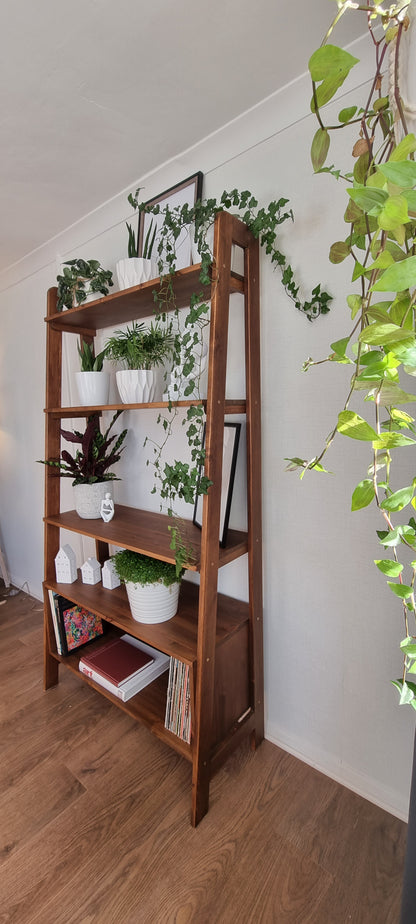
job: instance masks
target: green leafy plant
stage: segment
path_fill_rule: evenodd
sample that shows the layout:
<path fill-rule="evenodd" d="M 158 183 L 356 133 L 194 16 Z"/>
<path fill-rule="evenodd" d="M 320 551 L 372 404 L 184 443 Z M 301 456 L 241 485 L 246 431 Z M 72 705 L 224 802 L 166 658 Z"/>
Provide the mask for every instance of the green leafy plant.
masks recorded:
<path fill-rule="evenodd" d="M 203 441 L 204 410 L 200 402 L 201 360 L 203 353 L 204 330 L 209 326 L 209 305 L 199 290 L 210 283 L 213 257 L 209 242 L 210 233 L 217 214 L 224 211 L 230 211 L 241 219 L 259 242 L 274 267 L 279 269 L 285 290 L 297 309 L 311 321 L 328 312 L 331 296 L 317 283 L 309 300 L 300 298 L 300 286 L 288 261 L 278 246 L 277 237 L 278 228 L 284 221 L 293 220 L 292 210 L 286 208 L 288 200 L 284 198 L 270 202 L 267 207 L 260 207 L 257 199 L 247 190 L 224 191 L 219 199 L 211 198 L 198 200 L 192 207 L 187 204 L 173 208 L 158 204 L 149 206 L 139 201 L 140 187 L 127 198 L 131 205 L 141 213 L 155 216 L 162 215 L 163 221 L 159 226 L 157 243 L 158 269 L 161 279 L 160 286 L 154 291 L 155 307 L 158 318 L 165 318 L 168 311 L 172 312 L 174 329 L 173 353 L 172 358 L 177 374 L 178 392 L 184 382 L 184 397 L 196 396 L 195 402 L 187 408 L 184 421 L 190 453 L 190 463 L 181 460 L 165 461 L 165 452 L 178 411 L 174 402 L 170 402 L 168 412 L 160 414 L 158 420 L 163 429 L 163 436 L 159 443 L 146 439 L 152 445 L 152 453 L 148 463 L 153 466 L 155 474 L 154 494 L 157 489 L 162 502 L 173 521 L 171 528 L 171 547 L 175 552 L 176 564 L 178 569 L 193 558 L 193 551 L 186 541 L 182 522 L 175 512 L 175 505 L 178 499 L 193 504 L 196 496 L 207 493 L 211 483 L 205 476 L 199 477 L 205 461 Z M 190 298 L 189 310 L 181 324 L 176 308 L 172 279 L 176 269 L 176 243 L 183 238 L 184 230 L 192 234 L 201 257 L 199 284 Z M 214 267 L 218 277 L 220 268 Z"/>
<path fill-rule="evenodd" d="M 143 323 L 133 322 L 132 326 L 122 330 L 117 330 L 111 338 L 107 341 L 105 349 L 106 355 L 112 362 L 122 364 L 125 369 L 149 369 L 161 365 L 168 356 L 172 353 L 174 342 L 171 325 L 162 326 L 161 321 L 157 321 L 146 328 Z"/>
<path fill-rule="evenodd" d="M 123 443 L 127 434 L 127 428 L 118 435 L 108 436 L 111 430 L 122 411 L 116 411 L 105 433 L 101 434 L 99 416 L 95 414 L 90 416 L 84 433 L 77 431 L 60 430 L 62 437 L 67 441 L 80 447 L 73 455 L 66 450 L 61 451 L 61 460 L 37 460 L 44 464 L 58 469 L 61 477 L 73 478 L 72 485 L 87 484 L 120 479 L 108 470 L 119 461 L 123 448 Z"/>
<path fill-rule="evenodd" d="M 409 3 L 393 3 L 387 9 L 380 3 L 359 4 L 338 0 L 338 12 L 321 47 L 312 55 L 309 64 L 313 91 L 311 107 L 320 124 L 313 138 L 311 156 L 315 172 L 328 172 L 346 184 L 345 235 L 331 246 L 329 258 L 336 265 L 351 257 L 353 290 L 347 298 L 350 320 L 346 335 L 331 345 L 327 361 L 352 366 L 347 395 L 336 423 L 321 452 L 309 461 L 301 458 L 288 459 L 290 469 L 299 469 L 302 477 L 307 470 L 324 471 L 322 461 L 337 433 L 369 446 L 368 468 L 353 492 L 351 506 L 354 512 L 375 504 L 380 513 L 382 527 L 377 533 L 382 550 L 375 563 L 402 608 L 404 629 L 402 677 L 393 682 L 399 692 L 400 702 L 416 708 L 416 685 L 411 679 L 416 673 L 415 581 L 416 571 L 416 478 L 402 486 L 396 474 L 396 457 L 416 443 L 414 417 L 403 407 L 416 401 L 411 385 L 416 372 L 415 312 L 416 296 L 416 189 L 415 136 L 408 132 L 399 86 L 401 42 L 409 23 L 406 13 Z M 340 110 L 337 124 L 325 124 L 323 106 L 332 99 L 358 59 L 327 41 L 336 23 L 349 8 L 365 11 L 376 64 L 370 90 L 362 104 Z M 348 128 L 354 134 L 352 171 L 326 166 L 332 132 Z M 383 89 L 382 71 L 390 54 L 388 94 Z M 349 406 L 364 396 L 357 411 Z M 317 363 L 309 358 L 303 368 L 308 369 Z M 383 30 L 375 30 L 380 22 Z"/>
<path fill-rule="evenodd" d="M 173 564 L 163 561 L 129 550 L 123 550 L 113 555 L 114 568 L 119 578 L 122 583 L 130 582 L 143 585 L 159 582 L 168 587 L 175 583 L 179 583 L 182 577 L 182 571 L 178 575 Z"/>
<path fill-rule="evenodd" d="M 88 372 L 92 371 L 97 372 L 103 371 L 103 363 L 106 356 L 106 348 L 95 356 L 92 346 L 86 341 L 80 341 L 77 347 L 81 363 L 81 371 Z"/>
<path fill-rule="evenodd" d="M 139 241 L 140 219 L 140 212 L 139 214 L 137 232 L 136 234 L 130 223 L 125 222 L 128 232 L 128 258 L 139 258 Z M 148 230 L 144 241 L 142 257 L 150 260 L 152 256 L 156 238 L 157 228 L 156 222 L 152 219 L 149 224 Z M 132 205 L 134 209 L 138 208 L 137 196 L 141 188 L 136 191 L 136 198 L 130 194 L 127 201 Z"/>
<path fill-rule="evenodd" d="M 108 295 L 109 288 L 113 286 L 112 273 L 102 268 L 100 262 L 96 260 L 73 259 L 65 262 L 63 272 L 57 276 L 58 287 L 57 296 L 57 310 L 61 312 L 64 308 L 68 309 L 83 304 L 90 293 L 100 294 L 104 296 Z"/>

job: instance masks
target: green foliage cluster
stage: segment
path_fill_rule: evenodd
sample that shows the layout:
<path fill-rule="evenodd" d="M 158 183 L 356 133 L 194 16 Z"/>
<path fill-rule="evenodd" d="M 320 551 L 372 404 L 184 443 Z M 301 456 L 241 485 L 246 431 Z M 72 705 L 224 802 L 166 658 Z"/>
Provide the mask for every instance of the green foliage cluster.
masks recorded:
<path fill-rule="evenodd" d="M 58 469 L 61 477 L 71 477 L 73 485 L 86 484 L 114 480 L 120 480 L 109 469 L 118 462 L 124 447 L 122 445 L 127 434 L 127 428 L 118 435 L 108 436 L 111 430 L 122 411 L 116 411 L 105 433 L 101 434 L 99 416 L 95 414 L 90 416 L 84 433 L 77 431 L 60 430 L 61 436 L 67 441 L 80 447 L 73 455 L 66 450 L 61 451 L 61 460 L 37 460 L 47 465 Z"/>
<path fill-rule="evenodd" d="M 99 372 L 103 370 L 103 364 L 106 354 L 106 348 L 95 356 L 92 346 L 86 341 L 81 341 L 77 346 L 81 364 L 81 371 L 87 372 L 92 371 L 98 371 Z"/>
<path fill-rule="evenodd" d="M 375 561 L 377 568 L 386 576 L 389 589 L 401 602 L 404 624 L 402 677 L 394 682 L 400 694 L 400 704 L 409 703 L 416 710 L 416 684 L 410 679 L 416 672 L 415 580 L 416 568 L 416 522 L 411 511 L 416 509 L 416 478 L 404 486 L 397 482 L 393 467 L 398 451 L 415 446 L 415 418 L 403 407 L 416 401 L 411 379 L 416 375 L 416 342 L 415 315 L 416 293 L 416 164 L 414 159 L 416 137 L 408 131 L 401 103 L 399 82 L 401 42 L 409 23 L 406 13 L 408 3 L 392 3 L 386 11 L 381 3 L 353 4 L 339 0 L 336 21 L 350 8 L 365 10 L 376 59 L 371 90 L 363 105 L 341 110 L 336 125 L 325 125 L 322 106 L 334 97 L 357 61 L 347 51 L 325 42 L 312 56 L 309 63 L 313 89 L 311 108 L 320 123 L 312 143 L 312 162 L 316 172 L 329 172 L 346 183 L 347 201 L 344 216 L 346 235 L 331 246 L 329 259 L 338 265 L 348 257 L 352 259 L 352 283 L 356 284 L 347 299 L 351 325 L 345 336 L 333 343 L 327 361 L 351 365 L 351 377 L 345 403 L 339 413 L 337 422 L 321 453 L 309 461 L 299 458 L 288 460 L 290 469 L 324 471 L 322 460 L 337 433 L 367 444 L 370 450 L 368 469 L 352 494 L 352 510 L 359 510 L 375 503 L 383 519 L 383 528 L 377 532 L 383 556 Z M 333 165 L 326 167 L 331 131 L 356 126 L 352 171 L 344 174 Z M 394 52 L 393 96 L 397 112 L 392 114 L 387 96 L 383 94 L 382 70 L 391 44 Z M 368 413 L 361 414 L 350 408 L 351 401 L 363 396 Z M 373 28 L 379 20 L 385 30 L 381 34 Z M 315 362 L 308 358 L 304 368 L 310 368 Z"/>
<path fill-rule="evenodd" d="M 57 276 L 58 287 L 57 298 L 57 310 L 61 312 L 64 308 L 68 309 L 84 303 L 89 293 L 106 296 L 109 292 L 109 288 L 113 286 L 112 273 L 102 268 L 100 262 L 96 260 L 73 259 L 65 262 L 63 272 Z"/>
<path fill-rule="evenodd" d="M 172 330 L 172 325 L 167 324 L 163 328 L 162 323 L 158 320 L 146 328 L 143 323 L 133 322 L 132 327 L 127 326 L 126 330 L 117 330 L 111 338 L 106 342 L 105 353 L 108 358 L 115 363 L 121 363 L 124 368 L 132 370 L 143 369 L 149 369 L 161 365 L 164 361 L 173 351 L 174 341 Z"/>
<path fill-rule="evenodd" d="M 114 567 L 117 574 L 122 583 L 130 582 L 143 585 L 159 582 L 168 587 L 175 583 L 179 583 L 182 577 L 182 571 L 178 575 L 173 564 L 160 560 L 127 549 L 116 553 L 113 557 Z"/>
<path fill-rule="evenodd" d="M 126 226 L 128 231 L 128 258 L 139 258 L 140 219 L 140 211 L 139 213 L 137 235 L 131 224 L 126 222 Z M 144 241 L 142 255 L 143 259 L 151 259 L 155 243 L 157 228 L 156 222 L 152 218 Z M 136 198 L 130 194 L 127 199 L 134 209 L 138 208 L 137 196 L 141 188 L 136 191 Z"/>

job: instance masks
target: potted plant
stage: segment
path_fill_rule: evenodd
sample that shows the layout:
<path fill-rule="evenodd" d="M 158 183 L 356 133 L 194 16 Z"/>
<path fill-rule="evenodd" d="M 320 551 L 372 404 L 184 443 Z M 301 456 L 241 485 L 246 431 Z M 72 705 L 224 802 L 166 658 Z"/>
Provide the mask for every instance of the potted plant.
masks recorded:
<path fill-rule="evenodd" d="M 116 375 L 117 386 L 123 403 L 131 404 L 140 403 L 148 403 L 154 400 L 156 387 L 156 381 L 155 368 L 161 366 L 173 350 L 173 338 L 170 324 L 163 326 L 159 320 L 147 327 L 142 323 L 135 322 L 124 330 L 117 330 L 111 338 L 106 342 L 106 355 L 112 362 L 123 365 L 122 369 L 117 370 Z"/>
<path fill-rule="evenodd" d="M 139 257 L 139 241 L 140 215 L 139 213 L 137 235 L 129 222 L 126 223 L 128 234 L 128 257 L 117 261 L 116 268 L 117 277 L 120 289 L 128 288 L 145 282 L 157 276 L 157 267 L 156 263 L 152 258 L 155 243 L 157 228 L 156 221 L 151 220 L 143 245 L 143 253 Z M 134 197 L 130 194 L 128 198 L 129 203 L 136 209 L 138 206 Z"/>
<path fill-rule="evenodd" d="M 106 353 L 106 348 L 95 356 L 92 346 L 86 340 L 80 340 L 78 347 L 81 369 L 75 375 L 80 402 L 81 406 L 101 406 L 106 405 L 108 401 L 110 378 L 109 373 L 103 370 L 103 364 Z"/>
<path fill-rule="evenodd" d="M 99 294 L 105 296 L 109 294 L 109 288 L 113 286 L 112 273 L 102 268 L 100 262 L 96 260 L 73 259 L 65 262 L 63 272 L 57 276 L 58 287 L 57 298 L 57 310 L 69 309 L 84 303 L 89 299 L 98 297 Z"/>
<path fill-rule="evenodd" d="M 61 477 L 72 478 L 75 497 L 75 508 L 80 518 L 97 519 L 101 515 L 101 503 L 110 489 L 109 482 L 120 479 L 109 469 L 119 461 L 127 431 L 125 428 L 119 435 L 108 436 L 121 411 L 117 411 L 104 434 L 101 433 L 98 414 L 91 415 L 84 433 L 61 429 L 60 433 L 65 440 L 80 447 L 73 455 L 66 450 L 61 451 L 61 460 L 40 460 L 44 464 L 58 469 Z"/>
<path fill-rule="evenodd" d="M 163 561 L 127 549 L 116 553 L 113 557 L 114 568 L 121 582 L 125 584 L 132 616 L 136 621 L 146 623 L 160 623 L 170 619 L 177 613 L 180 586 L 182 571 L 178 575 L 174 564 Z"/>

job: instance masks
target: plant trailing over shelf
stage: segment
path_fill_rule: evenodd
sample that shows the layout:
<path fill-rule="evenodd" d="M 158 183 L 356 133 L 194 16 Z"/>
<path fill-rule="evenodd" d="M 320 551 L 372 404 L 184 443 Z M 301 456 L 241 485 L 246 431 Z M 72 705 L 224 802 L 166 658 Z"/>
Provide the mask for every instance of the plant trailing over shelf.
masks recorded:
<path fill-rule="evenodd" d="M 105 296 L 109 294 L 109 288 L 113 286 L 112 273 L 102 268 L 100 262 L 96 260 L 73 259 L 65 262 L 63 272 L 57 276 L 58 287 L 57 296 L 57 311 L 61 311 L 65 308 L 69 309 L 82 304 L 86 301 L 88 295 L 92 293 Z"/>
<path fill-rule="evenodd" d="M 320 123 L 312 142 L 311 156 L 315 172 L 328 172 L 346 183 L 347 202 L 344 217 L 348 230 L 345 238 L 331 245 L 330 260 L 336 265 L 351 256 L 353 263 L 352 281 L 357 284 L 347 300 L 351 321 L 347 334 L 332 345 L 327 361 L 350 365 L 352 373 L 347 394 L 336 423 L 321 452 L 309 461 L 301 458 L 289 459 L 288 469 L 299 469 L 302 478 L 306 470 L 325 471 L 322 461 L 337 433 L 369 445 L 369 467 L 352 494 L 352 510 L 360 510 L 374 503 L 382 516 L 381 530 L 376 531 L 382 548 L 375 562 L 402 609 L 404 625 L 402 677 L 394 682 L 402 703 L 416 708 L 416 684 L 411 679 L 416 672 L 415 583 L 416 565 L 416 521 L 412 511 L 416 510 L 416 478 L 402 485 L 394 474 L 393 461 L 415 442 L 415 418 L 402 407 L 415 402 L 416 397 L 409 384 L 416 371 L 415 309 L 416 301 L 416 191 L 415 134 L 409 134 L 399 80 L 401 51 L 409 23 L 406 13 L 410 3 L 392 3 L 387 9 L 380 3 L 359 4 L 338 0 L 338 12 L 321 47 L 313 54 L 309 62 L 313 91 L 311 107 Z M 375 68 L 370 90 L 363 102 L 340 111 L 337 124 L 326 125 L 322 106 L 331 100 L 357 61 L 349 53 L 327 42 L 334 26 L 348 8 L 364 10 L 375 55 Z M 332 131 L 353 126 L 353 170 L 347 171 L 326 165 Z M 383 90 L 382 69 L 388 66 L 389 88 Z M 365 393 L 364 402 L 354 411 L 349 405 Z M 381 35 L 375 28 L 380 22 L 384 30 Z M 305 370 L 316 364 L 308 358 Z"/>
<path fill-rule="evenodd" d="M 98 414 L 90 415 L 85 432 L 60 430 L 62 437 L 67 441 L 81 447 L 72 455 L 66 450 L 62 450 L 60 460 L 37 460 L 41 463 L 58 469 L 61 477 L 73 478 L 73 486 L 81 484 L 93 484 L 97 482 L 120 480 L 109 469 L 119 461 L 127 432 L 125 428 L 119 435 L 115 434 L 110 437 L 109 433 L 122 411 L 118 410 L 114 415 L 107 429 L 103 435 L 100 430 L 99 418 Z"/>
<path fill-rule="evenodd" d="M 120 363 L 125 369 L 149 369 L 162 365 L 165 360 L 173 351 L 174 341 L 171 323 L 163 326 L 159 320 L 147 327 L 142 323 L 135 322 L 124 330 L 117 330 L 111 338 L 106 343 L 105 352 L 108 358 L 115 363 Z"/>
<path fill-rule="evenodd" d="M 192 207 L 187 204 L 172 208 L 158 204 L 149 206 L 139 201 L 140 187 L 127 200 L 139 213 L 164 216 L 158 230 L 157 242 L 158 268 L 162 283 L 154 292 L 156 317 L 165 319 L 167 311 L 173 311 L 174 320 L 173 361 L 179 394 L 183 382 L 183 398 L 194 397 L 195 401 L 187 410 L 183 421 L 190 450 L 190 463 L 174 459 L 172 463 L 164 461 L 165 452 L 178 412 L 175 404 L 170 402 L 168 414 L 160 413 L 158 420 L 164 430 L 160 443 L 146 439 L 152 446 L 152 458 L 147 462 L 154 467 L 156 483 L 153 492 L 157 490 L 169 516 L 173 518 L 171 529 L 171 546 L 175 553 L 178 572 L 193 556 L 193 551 L 186 540 L 182 522 L 175 512 L 175 504 L 178 499 L 194 505 L 196 495 L 206 494 L 211 484 L 206 476 L 199 477 L 205 461 L 203 441 L 204 410 L 200 402 L 201 360 L 204 353 L 204 333 L 209 324 L 209 307 L 199 288 L 210 284 L 213 256 L 208 240 L 216 215 L 229 210 L 243 221 L 269 257 L 273 266 L 280 269 L 285 290 L 297 308 L 311 321 L 328 312 L 331 296 L 318 285 L 313 289 L 310 300 L 302 301 L 299 294 L 300 289 L 291 266 L 277 244 L 277 232 L 280 225 L 287 220 L 293 220 L 292 210 L 286 208 L 289 200 L 281 198 L 264 207 L 260 207 L 257 199 L 247 190 L 224 191 L 219 198 L 199 199 Z M 200 255 L 201 262 L 198 289 L 191 295 L 189 311 L 182 324 L 176 311 L 172 280 L 176 267 L 176 243 L 185 230 L 192 234 Z"/>
<path fill-rule="evenodd" d="M 103 363 L 106 356 L 106 348 L 95 356 L 92 346 L 86 341 L 81 341 L 77 346 L 81 364 L 81 371 L 86 372 L 101 372 L 103 369 Z"/>
<path fill-rule="evenodd" d="M 173 564 L 126 549 L 116 553 L 113 557 L 114 567 L 119 578 L 122 583 L 130 582 L 136 584 L 144 585 L 159 582 L 168 587 L 175 583 L 179 583 L 182 576 L 182 572 L 178 575 Z"/>

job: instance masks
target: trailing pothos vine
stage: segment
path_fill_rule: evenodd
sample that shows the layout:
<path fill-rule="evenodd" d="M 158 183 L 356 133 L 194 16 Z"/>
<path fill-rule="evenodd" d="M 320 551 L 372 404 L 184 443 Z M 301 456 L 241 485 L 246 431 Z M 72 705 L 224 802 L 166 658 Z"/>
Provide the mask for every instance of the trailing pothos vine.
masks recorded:
<path fill-rule="evenodd" d="M 338 12 L 320 48 L 312 55 L 309 64 L 313 90 L 311 108 L 320 123 L 313 139 L 311 153 L 314 172 L 328 172 L 347 183 L 344 219 L 347 229 L 345 237 L 330 248 L 330 260 L 335 264 L 352 257 L 354 290 L 347 298 L 351 319 L 350 328 L 344 337 L 332 344 L 327 361 L 350 365 L 352 371 L 347 396 L 336 423 L 321 452 L 309 461 L 299 458 L 288 460 L 290 469 L 324 471 L 322 461 L 337 433 L 369 444 L 369 468 L 353 492 L 351 505 L 354 512 L 375 503 L 383 520 L 377 534 L 382 550 L 374 564 L 387 579 L 388 588 L 401 603 L 404 627 L 402 676 L 393 682 L 400 694 L 400 703 L 416 707 L 416 685 L 411 678 L 416 672 L 415 587 L 416 561 L 416 521 L 411 508 L 416 509 L 416 477 L 404 486 L 397 482 L 393 465 L 397 452 L 415 445 L 415 418 L 403 408 L 416 401 L 411 385 L 416 369 L 415 313 L 416 295 L 416 190 L 415 135 L 408 131 L 405 106 L 400 87 L 400 57 L 409 24 L 409 2 L 389 4 L 369 2 L 362 4 L 338 0 Z M 348 9 L 365 12 L 375 59 L 374 75 L 362 105 L 341 109 L 336 124 L 327 125 L 323 108 L 335 95 L 358 60 L 344 50 L 327 42 L 335 24 Z M 352 126 L 352 173 L 326 165 L 331 132 Z M 358 413 L 349 406 L 363 392 L 368 412 Z M 317 364 L 308 358 L 305 369 Z"/>
<path fill-rule="evenodd" d="M 186 562 L 192 559 L 192 549 L 187 542 L 183 522 L 174 513 L 175 502 L 179 499 L 193 504 L 197 495 L 206 494 L 211 483 L 202 473 L 205 457 L 203 442 L 204 408 L 200 402 L 201 358 L 203 353 L 204 333 L 209 323 L 209 303 L 204 299 L 203 288 L 210 284 L 213 256 L 208 237 L 217 214 L 225 210 L 237 215 L 247 226 L 271 260 L 272 265 L 279 268 L 284 289 L 296 307 L 311 321 L 328 312 L 331 296 L 317 283 L 309 300 L 302 301 L 292 267 L 277 245 L 277 230 L 280 224 L 293 217 L 292 211 L 286 208 L 288 200 L 283 198 L 270 202 L 267 207 L 261 207 L 250 191 L 224 191 L 219 200 L 212 198 L 198 200 L 192 207 L 187 204 L 173 208 L 139 202 L 140 187 L 127 198 L 131 205 L 140 212 L 154 216 L 163 214 L 163 221 L 157 236 L 158 269 L 161 279 L 160 286 L 154 290 L 155 308 L 158 317 L 164 320 L 167 312 L 173 313 L 174 335 L 173 363 L 176 370 L 176 391 L 193 402 L 186 410 L 183 422 L 190 451 L 190 462 L 178 461 L 169 464 L 164 458 L 166 446 L 179 412 L 174 397 L 169 403 L 168 412 L 160 414 L 158 420 L 164 432 L 159 444 L 152 440 L 152 458 L 147 461 L 154 467 L 155 477 L 154 493 L 158 492 L 169 516 L 174 518 L 171 528 L 171 547 L 175 552 L 178 573 Z M 201 263 L 199 281 L 202 288 L 191 295 L 188 313 L 182 320 L 175 304 L 173 277 L 176 270 L 176 253 L 178 241 L 185 234 L 191 234 L 198 250 Z"/>

